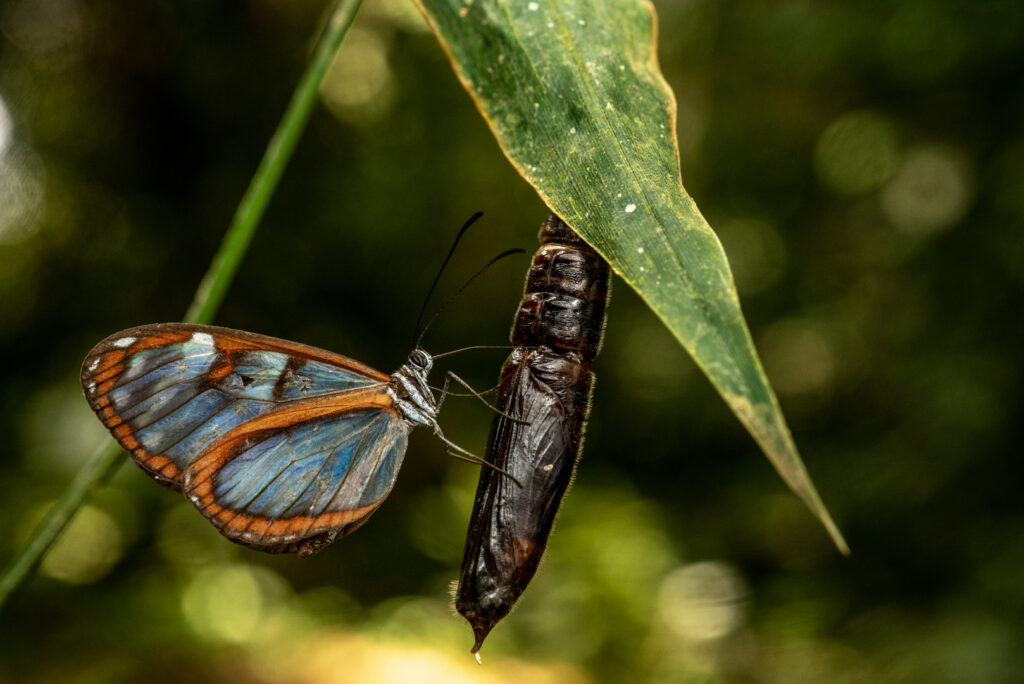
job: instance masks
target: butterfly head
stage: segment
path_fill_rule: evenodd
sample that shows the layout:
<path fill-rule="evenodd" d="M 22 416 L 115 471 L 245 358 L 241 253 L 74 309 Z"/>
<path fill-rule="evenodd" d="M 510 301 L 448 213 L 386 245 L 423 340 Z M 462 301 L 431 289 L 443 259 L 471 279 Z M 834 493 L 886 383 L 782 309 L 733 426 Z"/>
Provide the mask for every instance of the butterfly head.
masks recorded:
<path fill-rule="evenodd" d="M 416 348 L 409 355 L 408 363 L 414 368 L 424 374 L 428 373 L 431 369 L 433 365 L 433 359 L 429 353 L 422 349 Z"/>

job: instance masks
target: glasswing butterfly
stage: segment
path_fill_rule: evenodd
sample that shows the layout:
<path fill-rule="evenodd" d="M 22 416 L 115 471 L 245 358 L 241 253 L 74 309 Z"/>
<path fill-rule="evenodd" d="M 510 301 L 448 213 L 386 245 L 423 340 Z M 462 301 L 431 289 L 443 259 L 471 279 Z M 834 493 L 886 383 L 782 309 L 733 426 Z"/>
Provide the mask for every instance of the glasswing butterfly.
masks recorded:
<path fill-rule="evenodd" d="M 305 557 L 363 524 L 391 490 L 404 456 L 408 434 L 413 425 L 429 426 L 444 439 L 436 420 L 437 405 L 426 380 L 433 358 L 417 348 L 401 368 L 389 376 L 342 355 L 270 337 L 218 327 L 170 323 L 142 326 L 116 333 L 97 345 L 84 360 L 81 381 L 90 405 L 123 448 L 154 480 L 183 493 L 227 538 L 267 552 L 293 552 Z"/>
<path fill-rule="evenodd" d="M 572 479 L 589 410 L 593 376 L 590 366 L 600 347 L 611 278 L 608 263 L 573 232 L 565 223 L 552 213 L 540 231 L 540 244 L 527 275 L 524 294 L 511 334 L 514 349 L 501 370 L 498 402 L 485 457 L 495 468 L 481 469 L 455 599 L 456 609 L 470 622 L 476 636 L 472 652 L 477 653 L 494 625 L 508 614 L 537 571 L 561 502 Z"/>
<path fill-rule="evenodd" d="M 229 539 L 262 551 L 307 556 L 361 526 L 390 493 L 405 455 L 408 433 L 415 426 L 429 426 L 451 451 L 476 458 L 447 439 L 435 419 L 451 379 L 463 382 L 449 371 L 439 401 L 426 381 L 435 359 L 416 344 L 406 363 L 390 376 L 342 355 L 293 342 L 220 327 L 172 323 L 133 327 L 110 336 L 90 351 L 82 366 L 81 383 L 91 407 L 118 442 L 153 479 L 182 493 Z M 458 242 L 479 214 L 466 222 L 445 262 L 446 266 Z M 521 250 L 509 250 L 495 260 Z"/>

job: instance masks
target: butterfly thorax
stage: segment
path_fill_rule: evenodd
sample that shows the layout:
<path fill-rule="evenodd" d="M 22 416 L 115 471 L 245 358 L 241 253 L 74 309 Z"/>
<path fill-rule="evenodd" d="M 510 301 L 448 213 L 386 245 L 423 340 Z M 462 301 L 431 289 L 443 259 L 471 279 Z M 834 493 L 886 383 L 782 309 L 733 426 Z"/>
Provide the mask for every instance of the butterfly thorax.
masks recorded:
<path fill-rule="evenodd" d="M 416 349 L 410 353 L 409 360 L 391 375 L 388 390 L 398 409 L 407 422 L 413 425 L 421 425 L 435 427 L 437 410 L 435 400 L 427 381 L 427 376 L 433 364 L 432 357 L 422 349 Z"/>

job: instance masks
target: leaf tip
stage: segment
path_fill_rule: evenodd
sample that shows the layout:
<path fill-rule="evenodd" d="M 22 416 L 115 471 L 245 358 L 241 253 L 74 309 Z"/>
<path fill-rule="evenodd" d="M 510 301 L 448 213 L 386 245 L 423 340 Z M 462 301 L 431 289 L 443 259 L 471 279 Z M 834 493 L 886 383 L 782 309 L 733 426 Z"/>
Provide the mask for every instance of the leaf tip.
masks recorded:
<path fill-rule="evenodd" d="M 851 557 L 851 551 L 841 531 L 828 513 L 823 510 L 820 518 L 828 533 L 839 552 L 846 557 Z"/>

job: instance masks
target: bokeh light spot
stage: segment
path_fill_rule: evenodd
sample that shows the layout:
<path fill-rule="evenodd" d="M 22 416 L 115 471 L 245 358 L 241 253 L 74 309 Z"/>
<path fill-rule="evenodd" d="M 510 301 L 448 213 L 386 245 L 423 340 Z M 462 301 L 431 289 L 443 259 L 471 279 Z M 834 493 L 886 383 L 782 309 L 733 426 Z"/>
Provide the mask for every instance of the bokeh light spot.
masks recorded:
<path fill-rule="evenodd" d="M 360 684 L 364 682 L 403 682 L 457 684 L 518 684 L 525 682 L 540 684 L 581 684 L 589 680 L 576 668 L 560 663 L 536 665 L 514 660 L 496 658 L 483 654 L 483 668 L 466 652 L 459 653 L 448 648 L 436 650 L 398 640 L 377 640 L 345 634 L 332 634 L 318 640 L 297 654 L 291 681 L 320 682 L 324 684 Z"/>
<path fill-rule="evenodd" d="M 948 228 L 961 219 L 967 210 L 973 198 L 971 175 L 968 162 L 962 154 L 944 147 L 931 146 L 919 148 L 908 153 L 895 175 L 882 193 L 882 205 L 889 220 L 898 227 L 910 233 L 927 236 Z"/>
<path fill-rule="evenodd" d="M 392 72 L 387 60 L 387 41 L 375 31 L 354 26 L 349 32 L 333 60 L 320 88 L 320 93 L 325 105 L 338 117 L 351 123 L 362 123 L 377 119 L 389 109 L 394 97 Z"/>
<path fill-rule="evenodd" d="M 824 393 L 832 384 L 835 372 L 834 358 L 828 340 L 818 327 L 803 319 L 788 319 L 771 325 L 763 334 L 758 347 L 762 352 L 765 367 L 773 385 L 780 395 L 803 395 Z"/>
<path fill-rule="evenodd" d="M 123 555 L 123 537 L 117 523 L 109 514 L 93 506 L 85 506 L 78 512 L 62 535 L 57 540 L 42 560 L 40 570 L 42 574 L 69 584 L 86 584 L 94 582 L 106 575 Z"/>
<path fill-rule="evenodd" d="M 936 0 L 910 0 L 892 5 L 895 11 L 879 32 L 880 46 L 879 53 L 890 73 L 908 82 L 915 83 L 926 83 L 935 79 L 958 63 L 969 46 L 964 33 L 962 24 L 948 8 L 952 4 Z"/>
<path fill-rule="evenodd" d="M 162 555 L 175 566 L 184 571 L 196 571 L 216 563 L 226 561 L 229 555 L 237 547 L 226 543 L 224 538 L 190 503 L 183 501 L 170 508 L 161 518 L 157 534 L 157 545 Z"/>
<path fill-rule="evenodd" d="M 69 474 L 76 472 L 84 463 L 91 445 L 98 444 L 108 433 L 82 398 L 82 392 L 77 382 L 73 385 L 61 382 L 41 389 L 29 401 L 23 426 L 26 448 L 24 456 L 28 467 L 52 474 L 54 470 Z"/>
<path fill-rule="evenodd" d="M 94 22 L 87 4 L 74 0 L 20 0 L 10 3 L 0 14 L 0 27 L 5 37 L 21 50 L 37 58 L 51 68 L 63 68 L 79 58 L 94 28 Z"/>
<path fill-rule="evenodd" d="M 669 573 L 662 582 L 659 591 L 658 607 L 661 620 L 667 628 L 682 638 L 694 641 L 714 640 L 727 636 L 743 623 L 747 590 L 746 584 L 734 568 L 724 563 L 707 561 L 685 565 Z"/>
<path fill-rule="evenodd" d="M 198 574 L 185 589 L 182 598 L 182 610 L 188 624 L 197 635 L 214 642 L 243 643 L 258 637 L 275 598 L 286 585 L 276 574 L 264 568 L 256 568 L 241 564 L 222 564 L 208 569 Z"/>
<path fill-rule="evenodd" d="M 828 188 L 839 195 L 848 196 L 860 195 L 878 188 L 892 175 L 898 160 L 898 141 L 895 127 L 887 118 L 875 112 L 864 110 L 857 110 L 843 115 L 827 126 L 817 141 L 814 153 L 815 167 L 820 181 Z"/>
<path fill-rule="evenodd" d="M 23 153 L 19 154 L 17 149 L 11 149 L 0 157 L 0 238 L 0 245 L 13 244 L 24 241 L 34 235 L 38 230 L 40 217 L 44 208 L 44 189 L 38 162 L 33 156 Z"/>

